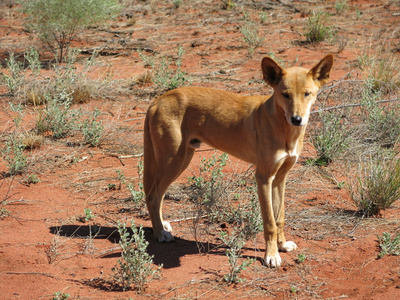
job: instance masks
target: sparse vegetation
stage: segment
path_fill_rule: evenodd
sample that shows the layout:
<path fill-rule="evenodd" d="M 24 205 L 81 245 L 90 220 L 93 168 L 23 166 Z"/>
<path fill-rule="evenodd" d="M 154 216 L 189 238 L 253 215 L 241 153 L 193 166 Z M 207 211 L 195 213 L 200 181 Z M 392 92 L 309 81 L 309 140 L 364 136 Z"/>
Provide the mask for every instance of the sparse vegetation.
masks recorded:
<path fill-rule="evenodd" d="M 148 298 L 205 299 L 230 298 L 332 298 L 355 294 L 345 279 L 350 275 L 360 288 L 357 295 L 361 298 L 380 296 L 382 279 L 388 288 L 394 289 L 398 262 L 400 238 L 398 231 L 399 202 L 394 195 L 388 206 L 375 205 L 376 199 L 384 199 L 395 185 L 399 154 L 400 118 L 399 31 L 392 20 L 399 7 L 391 0 L 383 5 L 367 5 L 341 0 L 328 2 L 302 1 L 241 1 L 179 2 L 154 0 L 140 1 L 116 0 L 124 8 L 115 20 L 101 22 L 79 30 L 61 59 L 59 46 L 53 43 L 53 50 L 40 41 L 38 32 L 24 27 L 27 15 L 22 13 L 19 1 L 5 0 L 0 3 L 2 63 L 0 73 L 1 106 L 0 115 L 0 254 L 4 268 L 0 288 L 2 297 L 57 299 L 86 298 L 106 298 L 122 289 L 127 280 L 116 281 L 111 267 L 124 279 L 118 260 L 129 265 L 122 257 L 115 226 L 116 219 L 134 218 L 137 231 L 141 223 L 150 243 L 146 251 L 152 259 L 149 267 L 156 273 L 148 276 L 141 292 Z M 152 244 L 140 173 L 135 168 L 137 157 L 143 150 L 143 123 L 147 106 L 159 94 L 173 87 L 191 84 L 247 94 L 270 94 L 271 89 L 262 82 L 258 60 L 267 54 L 286 67 L 299 66 L 310 67 L 321 55 L 334 52 L 335 62 L 330 82 L 324 87 L 312 109 L 320 111 L 311 115 L 303 151 L 294 169 L 289 173 L 286 197 L 286 234 L 299 245 L 299 252 L 281 254 L 285 270 L 268 270 L 261 263 L 264 248 L 261 217 L 252 166 L 228 156 L 225 166 L 221 166 L 217 155 L 213 166 L 205 167 L 214 152 L 204 145 L 196 151 L 193 161 L 182 177 L 169 187 L 164 202 L 164 218 L 172 223 L 175 242 L 167 245 Z M 311 45 L 306 34 L 307 15 L 322 9 L 329 11 L 315 25 L 324 39 L 320 46 Z M 245 56 L 250 44 L 243 40 L 242 26 L 250 22 L 269 43 L 254 49 L 254 57 Z M 59 137 L 53 136 L 53 130 L 39 131 L 38 126 L 48 112 L 61 122 L 64 105 L 68 122 L 61 124 Z M 28 278 L 41 282 L 36 289 L 23 286 L 7 286 Z M 132 280 L 121 297 L 134 297 L 139 289 Z M 137 249 L 129 224 L 126 228 L 133 250 Z M 60 116 L 50 109 L 53 100 L 58 99 Z M 56 279 L 58 283 L 55 289 L 44 291 L 39 285 L 50 286 Z M 115 172 L 119 167 L 126 175 L 119 183 Z M 185 175 L 202 178 L 185 181 Z M 164 262 L 165 269 L 157 269 L 158 262 Z M 348 265 L 349 254 L 352 258 L 351 269 Z M 142 48 L 142 60 L 136 51 Z M 77 266 L 89 267 L 77 272 Z M 41 268 L 43 261 L 52 265 Z M 147 281 L 160 276 L 162 280 Z M 303 42 L 292 44 L 296 38 Z"/>
<path fill-rule="evenodd" d="M 383 210 L 390 207 L 392 204 L 400 198 L 400 161 L 397 157 L 390 153 L 388 154 L 383 151 L 370 156 L 360 161 L 357 174 L 353 177 L 349 178 L 349 191 L 352 199 L 362 216 L 369 217 L 378 215 Z"/>
<path fill-rule="evenodd" d="M 349 7 L 347 1 L 348 0 L 337 0 L 335 3 L 334 9 L 335 8 L 337 14 L 340 15 L 344 13 L 342 12 L 345 12 Z"/>
<path fill-rule="evenodd" d="M 311 136 L 311 141 L 317 152 L 317 158 L 312 160 L 311 162 L 317 165 L 328 165 L 335 159 L 340 157 L 349 147 L 351 135 L 351 129 L 349 129 L 346 123 L 336 113 L 328 112 L 321 112 L 319 118 L 320 116 L 321 123 L 319 127 L 314 127 Z"/>
<path fill-rule="evenodd" d="M 138 160 L 137 165 L 137 170 L 138 180 L 137 185 L 134 181 L 128 182 L 123 172 L 117 170 L 118 178 L 120 185 L 124 184 L 127 188 L 129 191 L 131 195 L 130 199 L 137 207 L 141 207 L 144 203 L 143 202 L 145 196 L 143 184 L 142 179 L 143 181 L 143 162 L 142 160 Z"/>
<path fill-rule="evenodd" d="M 317 43 L 332 38 L 334 34 L 333 28 L 328 25 L 329 17 L 327 13 L 323 12 L 315 12 L 313 11 L 308 18 L 306 31 L 305 35 L 308 42 L 313 43 Z"/>
<path fill-rule="evenodd" d="M 157 269 L 153 265 L 153 256 L 148 254 L 147 250 L 148 244 L 144 236 L 144 231 L 142 227 L 137 228 L 133 222 L 131 226 L 132 235 L 131 238 L 125 223 L 121 224 L 118 224 L 118 231 L 120 235 L 120 240 L 119 244 L 121 248 L 121 259 L 118 259 L 118 264 L 113 269 L 113 276 L 115 281 L 122 289 L 124 291 L 134 288 L 140 293 L 144 290 L 146 283 L 153 279 L 154 277 L 158 276 L 161 265 Z"/>
<path fill-rule="evenodd" d="M 225 232 L 221 231 L 220 234 L 220 238 L 227 247 L 226 254 L 228 258 L 229 266 L 229 273 L 224 275 L 224 280 L 228 283 L 232 284 L 233 283 L 240 282 L 243 280 L 239 276 L 242 271 L 247 269 L 247 267 L 254 263 L 255 259 L 249 259 L 243 260 L 240 264 L 239 260 L 242 259 L 241 251 L 243 246 L 244 246 L 245 242 L 241 233 L 233 231 L 230 235 Z"/>
<path fill-rule="evenodd" d="M 382 258 L 386 255 L 394 255 L 399 256 L 400 254 L 400 234 L 398 234 L 392 238 L 390 234 L 386 232 L 384 232 L 382 236 L 383 237 L 379 237 L 379 245 L 381 249 L 381 250 L 379 254 L 379 258 Z"/>
<path fill-rule="evenodd" d="M 25 147 L 19 139 L 15 139 L 14 137 L 10 136 L 6 142 L 4 147 L 0 150 L 2 157 L 6 163 L 8 168 L 8 174 L 11 175 L 21 174 L 27 165 L 27 158 L 24 153 Z"/>
<path fill-rule="evenodd" d="M 87 0 L 21 0 L 23 11 L 27 16 L 26 25 L 27 29 L 37 34 L 41 40 L 55 55 L 57 62 L 63 62 L 69 51 L 71 42 L 78 34 L 80 30 L 112 18 L 120 11 L 120 7 L 117 1 L 113 0 L 99 0 L 95 1 Z"/>
<path fill-rule="evenodd" d="M 152 74 L 152 80 L 155 85 L 160 89 L 164 91 L 170 90 L 186 85 L 189 81 L 187 74 L 182 69 L 182 61 L 184 50 L 182 46 L 178 46 L 178 51 L 177 58 L 174 64 L 171 63 L 171 60 L 164 57 L 161 58 L 156 56 L 151 57 L 144 54 L 144 52 L 139 49 L 138 52 L 144 64 L 151 67 L 153 71 Z"/>
<path fill-rule="evenodd" d="M 260 46 L 264 40 L 264 37 L 260 35 L 258 27 L 258 25 L 254 22 L 249 19 L 248 19 L 244 22 L 246 23 L 242 26 L 241 26 L 240 30 L 243 36 L 245 42 L 248 44 L 249 48 L 249 52 L 251 55 L 255 52 L 253 51 Z"/>

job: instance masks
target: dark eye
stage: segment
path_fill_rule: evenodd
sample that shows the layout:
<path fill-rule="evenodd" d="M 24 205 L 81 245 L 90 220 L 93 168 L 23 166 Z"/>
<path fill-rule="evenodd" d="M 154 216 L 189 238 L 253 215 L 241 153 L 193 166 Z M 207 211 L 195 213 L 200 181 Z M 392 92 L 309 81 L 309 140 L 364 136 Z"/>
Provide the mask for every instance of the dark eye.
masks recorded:
<path fill-rule="evenodd" d="M 290 97 L 289 93 L 285 92 L 283 92 L 282 95 L 283 97 L 288 98 Z"/>
<path fill-rule="evenodd" d="M 304 96 L 305 94 L 305 97 L 307 97 L 312 93 L 308 92 L 305 92 Z"/>

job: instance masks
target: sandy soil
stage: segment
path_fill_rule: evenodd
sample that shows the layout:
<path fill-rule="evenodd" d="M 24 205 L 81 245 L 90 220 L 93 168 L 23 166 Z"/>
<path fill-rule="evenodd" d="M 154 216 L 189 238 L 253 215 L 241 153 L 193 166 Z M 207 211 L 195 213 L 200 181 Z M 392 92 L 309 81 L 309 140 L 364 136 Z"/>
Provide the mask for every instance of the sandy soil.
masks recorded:
<path fill-rule="evenodd" d="M 276 299 L 340 299 L 400 299 L 400 259 L 394 255 L 378 259 L 378 237 L 384 232 L 399 233 L 400 208 L 397 202 L 379 218 L 362 219 L 354 215 L 355 209 L 347 192 L 330 179 L 345 180 L 339 166 L 315 167 L 306 165 L 305 161 L 316 153 L 307 140 L 301 159 L 289 175 L 286 197 L 287 211 L 286 235 L 300 246 L 295 253 L 281 253 L 284 265 L 278 270 L 265 268 L 260 261 L 264 248 L 261 234 L 245 244 L 243 256 L 257 259 L 241 276 L 243 282 L 231 285 L 225 283 L 222 278 L 228 271 L 228 260 L 218 238 L 211 235 L 209 251 L 201 254 L 191 229 L 192 222 L 184 212 L 192 209 L 182 186 L 188 186 L 187 176 L 197 173 L 201 156 L 209 156 L 215 152 L 204 145 L 196 154 L 190 167 L 171 188 L 165 201 L 165 217 L 171 221 L 176 239 L 170 244 L 160 244 L 152 240 L 150 223 L 146 210 L 135 207 L 129 199 L 128 189 L 118 181 L 117 170 L 122 171 L 127 179 L 138 182 L 137 161 L 141 154 L 144 113 L 150 102 L 161 91 L 150 83 L 138 86 L 136 78 L 152 70 L 143 64 L 136 50 L 141 47 L 148 55 L 155 53 L 176 60 L 178 44 L 184 48 L 182 69 L 190 75 L 191 85 L 219 88 L 244 94 L 268 93 L 272 90 L 263 83 L 259 66 L 261 58 L 272 53 L 287 66 L 298 65 L 310 67 L 327 53 L 333 53 L 336 60 L 331 80 L 339 80 L 345 74 L 355 69 L 355 62 L 359 54 L 370 46 L 376 36 L 392 36 L 395 51 L 399 52 L 400 5 L 398 1 L 348 1 L 349 8 L 341 14 L 336 13 L 333 1 L 239 1 L 236 7 L 229 10 L 222 9 L 222 0 L 186 1 L 177 9 L 169 1 L 132 1 L 118 19 L 102 26 L 88 29 L 80 33 L 74 44 L 85 51 L 78 58 L 78 62 L 88 58 L 93 49 L 99 50 L 98 65 L 89 76 L 95 78 L 108 71 L 113 81 L 106 96 L 73 106 L 87 113 L 99 108 L 107 134 L 98 148 L 84 145 L 80 134 L 57 140 L 47 138 L 39 149 L 25 150 L 29 164 L 21 175 L 1 178 L 0 187 L 1 208 L 8 212 L 0 220 L 0 299 L 53 299 L 55 292 L 69 294 L 69 299 L 117 299 L 134 298 L 217 299 L 231 298 Z M 160 278 L 151 281 L 140 295 L 134 290 L 121 292 L 109 282 L 120 254 L 116 221 L 130 221 L 144 226 L 149 245 L 148 252 L 153 255 L 155 264 L 163 264 Z M 26 31 L 18 7 L 0 4 L 0 54 L 2 65 L 12 51 L 21 59 L 25 50 L 32 46 L 39 48 L 40 44 L 33 34 Z M 318 10 L 326 10 L 332 14 L 330 21 L 337 31 L 337 39 L 316 44 L 305 43 L 304 35 L 308 14 Z M 13 100 L 2 87 L 0 119 L 0 148 L 4 147 L 8 135 L 16 129 L 12 120 L 15 115 L 7 104 Z M 264 41 L 251 56 L 240 30 L 246 12 L 256 22 Z M 28 105 L 24 110 L 22 128 L 27 131 L 33 128 L 37 109 Z M 234 174 L 244 173 L 250 166 L 230 157 L 227 169 Z M 89 208 L 95 217 L 87 222 L 83 220 L 85 208 Z M 27 183 L 28 175 L 38 175 L 40 183 Z M 266 13 L 267 20 L 262 24 L 258 21 L 260 12 Z M 0 160 L 0 172 L 6 175 L 7 165 Z M 302 263 L 297 262 L 298 254 L 304 254 L 306 258 Z M 41 52 L 43 61 L 52 56 L 48 53 Z"/>

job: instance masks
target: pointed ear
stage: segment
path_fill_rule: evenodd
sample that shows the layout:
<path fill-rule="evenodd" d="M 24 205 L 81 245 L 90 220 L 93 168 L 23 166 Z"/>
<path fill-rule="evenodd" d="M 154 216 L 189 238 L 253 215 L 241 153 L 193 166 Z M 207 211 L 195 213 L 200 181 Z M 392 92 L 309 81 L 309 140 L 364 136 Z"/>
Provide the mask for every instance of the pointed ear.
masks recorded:
<path fill-rule="evenodd" d="M 330 76 L 330 72 L 333 64 L 334 59 L 332 54 L 328 54 L 317 64 L 309 71 L 309 73 L 312 77 L 315 82 L 321 87 L 328 82 Z"/>
<path fill-rule="evenodd" d="M 271 87 L 275 87 L 286 73 L 286 71 L 277 64 L 272 58 L 268 57 L 264 57 L 262 61 L 261 67 L 262 69 L 264 81 L 270 85 Z"/>

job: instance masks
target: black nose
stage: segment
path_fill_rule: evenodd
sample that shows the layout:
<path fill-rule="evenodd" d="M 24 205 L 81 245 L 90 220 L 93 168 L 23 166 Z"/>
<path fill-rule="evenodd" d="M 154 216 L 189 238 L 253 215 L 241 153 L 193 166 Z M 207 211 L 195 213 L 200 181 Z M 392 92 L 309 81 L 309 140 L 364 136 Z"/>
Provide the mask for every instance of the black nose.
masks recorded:
<path fill-rule="evenodd" d="M 292 124 L 295 126 L 300 126 L 302 121 L 302 117 L 300 116 L 292 116 L 291 119 Z"/>

